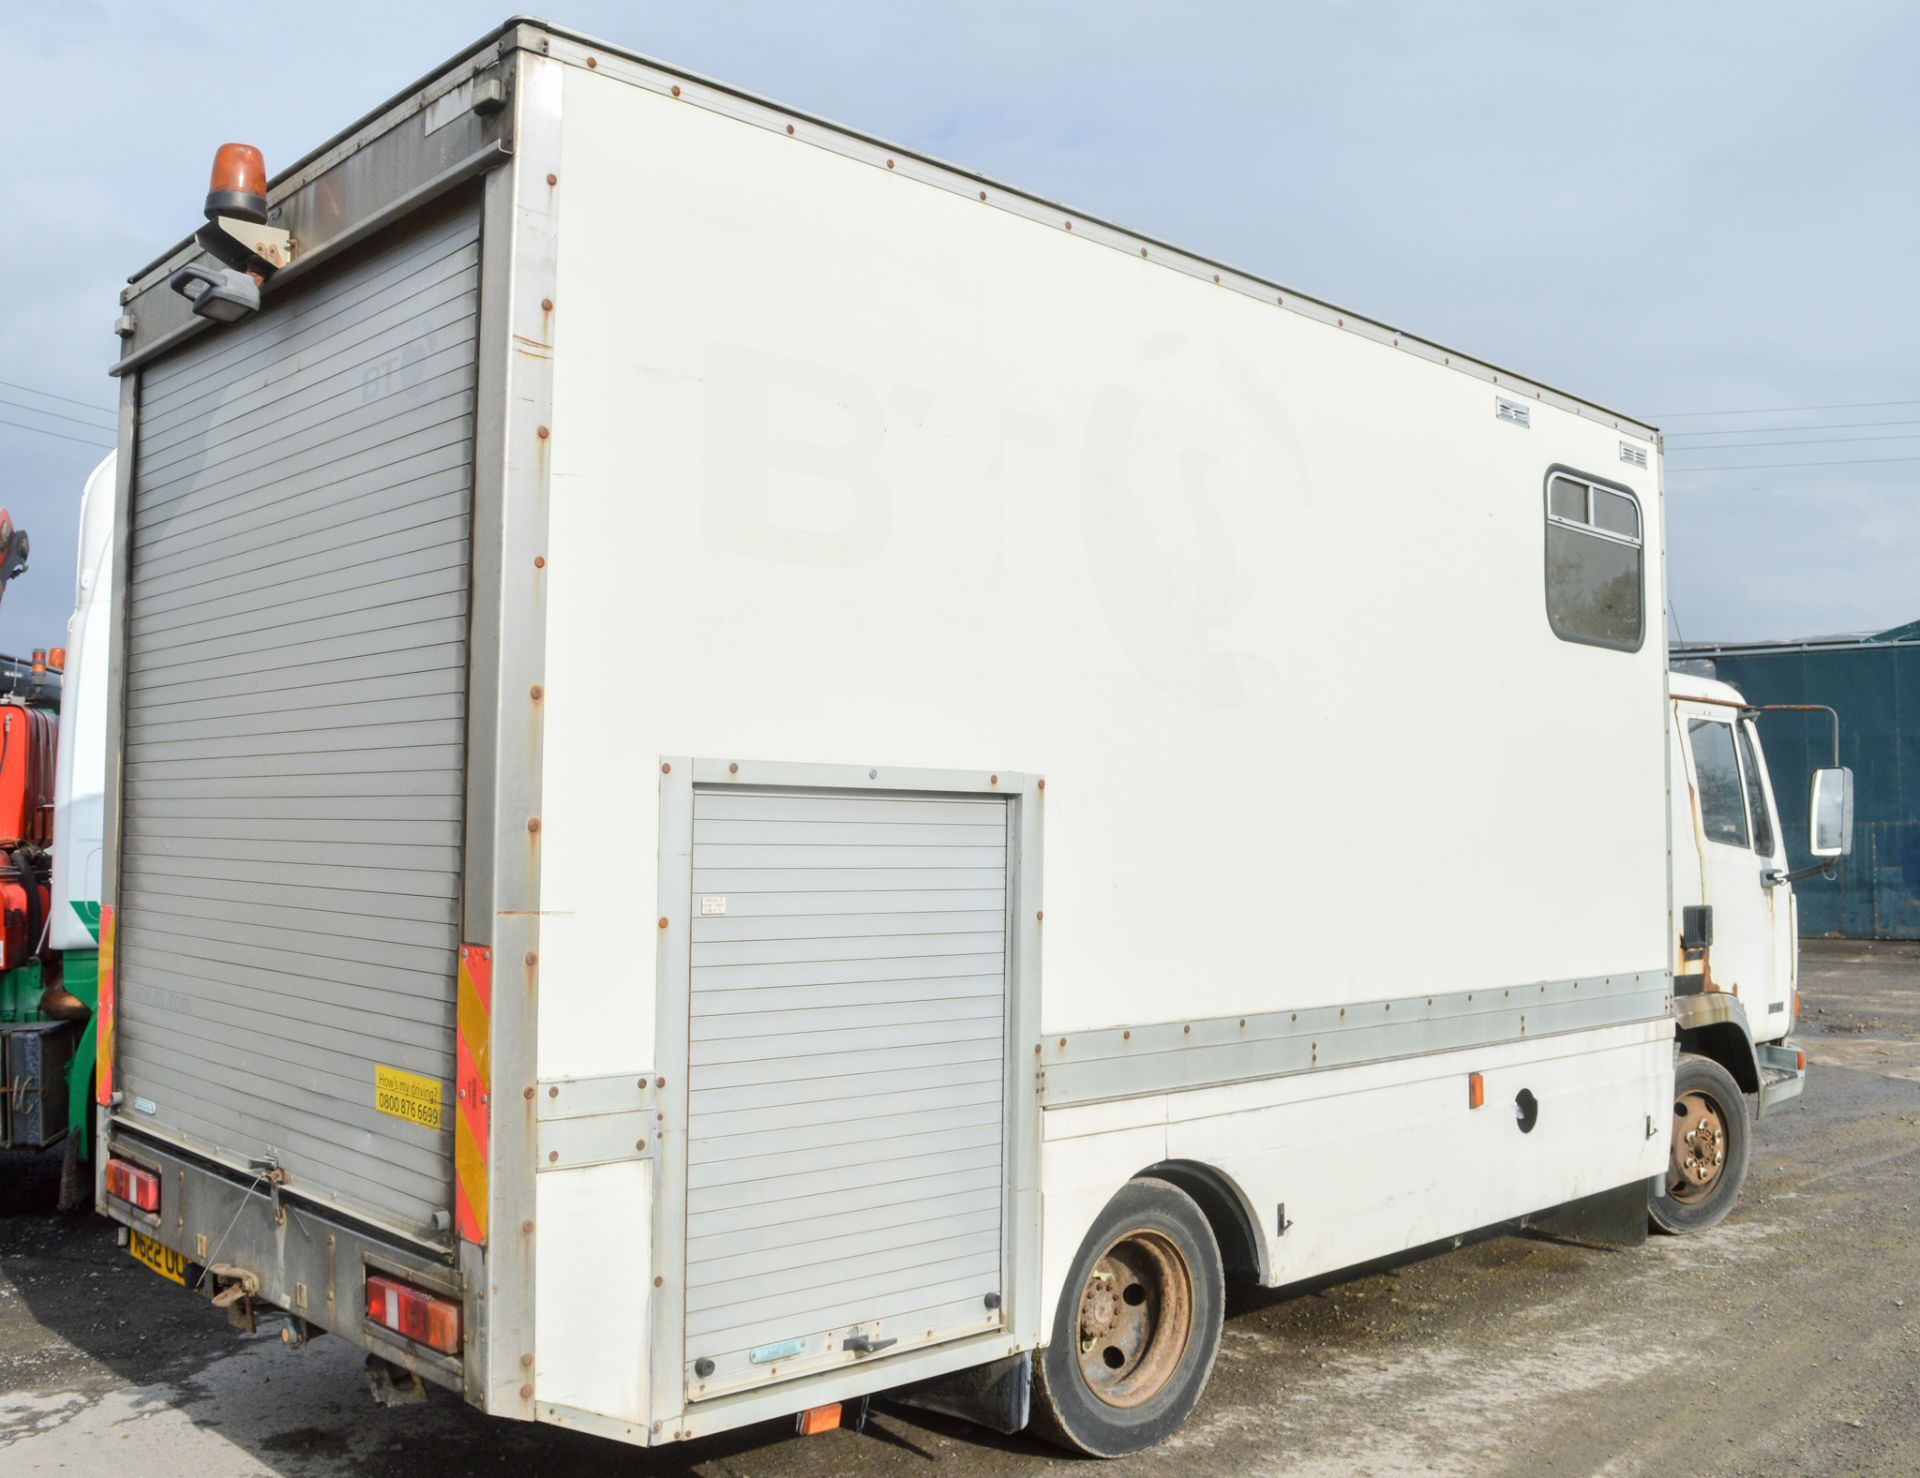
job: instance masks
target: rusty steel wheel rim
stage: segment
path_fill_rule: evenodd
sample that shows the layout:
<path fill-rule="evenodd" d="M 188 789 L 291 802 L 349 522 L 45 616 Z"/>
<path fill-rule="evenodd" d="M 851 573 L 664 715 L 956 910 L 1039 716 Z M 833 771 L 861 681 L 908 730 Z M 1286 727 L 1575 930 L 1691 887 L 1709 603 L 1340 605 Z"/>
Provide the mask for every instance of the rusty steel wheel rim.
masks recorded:
<path fill-rule="evenodd" d="M 1083 1289 L 1076 1338 L 1079 1367 L 1089 1389 L 1103 1403 L 1121 1409 L 1139 1407 L 1164 1389 L 1178 1368 L 1189 1341 L 1194 1309 L 1192 1274 L 1183 1255 L 1170 1239 L 1155 1231 L 1140 1229 L 1121 1234 L 1097 1259 Z"/>
<path fill-rule="evenodd" d="M 1704 1091 L 1695 1090 L 1676 1096 L 1667 1191 L 1672 1200 L 1696 1204 L 1711 1194 L 1724 1169 L 1728 1144 L 1725 1114 L 1712 1096 Z"/>

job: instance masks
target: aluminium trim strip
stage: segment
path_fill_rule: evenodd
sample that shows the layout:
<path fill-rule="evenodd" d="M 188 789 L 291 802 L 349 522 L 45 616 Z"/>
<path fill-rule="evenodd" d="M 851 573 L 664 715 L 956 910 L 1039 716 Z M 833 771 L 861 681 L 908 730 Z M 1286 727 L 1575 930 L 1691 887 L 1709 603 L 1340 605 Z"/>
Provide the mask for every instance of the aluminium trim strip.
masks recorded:
<path fill-rule="evenodd" d="M 1218 1086 L 1236 1082 L 1582 1031 L 1672 1016 L 1671 979 L 1663 969 L 1514 986 L 1229 1017 L 1085 1031 L 1046 1038 L 1033 1046 L 1039 1102 L 1050 1108 Z"/>

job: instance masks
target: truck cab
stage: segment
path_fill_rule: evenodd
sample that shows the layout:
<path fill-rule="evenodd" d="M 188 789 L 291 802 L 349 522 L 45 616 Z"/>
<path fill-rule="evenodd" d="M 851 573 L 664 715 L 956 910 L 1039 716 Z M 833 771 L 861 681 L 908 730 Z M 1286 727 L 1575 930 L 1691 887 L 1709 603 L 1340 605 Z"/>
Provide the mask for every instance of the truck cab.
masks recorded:
<path fill-rule="evenodd" d="M 1827 867 L 1850 847 L 1850 775 L 1839 767 L 1815 772 L 1810 798 L 1814 866 L 1791 872 L 1757 721 L 1761 713 L 1728 684 L 1676 671 L 1669 678 L 1673 1000 L 1681 1065 L 1676 1081 L 1672 1160 L 1664 1190 L 1655 1189 L 1653 1215 L 1667 1230 L 1693 1230 L 1703 1216 L 1717 1220 L 1737 1192 L 1746 1157 L 1744 1106 L 1734 1098 L 1753 1094 L 1757 1119 L 1800 1093 L 1804 1085 L 1804 1053 L 1784 1044 L 1797 1022 L 1797 923 L 1792 880 Z M 1702 1060 L 1725 1073 L 1710 1081 Z"/>

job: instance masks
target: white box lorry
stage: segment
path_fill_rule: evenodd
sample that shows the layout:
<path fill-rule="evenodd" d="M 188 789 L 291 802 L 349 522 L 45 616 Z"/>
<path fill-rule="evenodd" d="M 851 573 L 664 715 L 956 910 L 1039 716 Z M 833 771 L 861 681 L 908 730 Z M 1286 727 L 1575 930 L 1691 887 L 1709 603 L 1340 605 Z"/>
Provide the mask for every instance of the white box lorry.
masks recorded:
<path fill-rule="evenodd" d="M 363 1345 L 380 1380 L 451 1386 L 484 1411 L 658 1445 L 917 1384 L 921 1399 L 1107 1455 L 1171 1432 L 1199 1399 L 1218 1342 L 1226 1275 L 1280 1285 L 1570 1202 L 1599 1231 L 1710 1223 L 1737 1192 L 1753 1111 L 1795 1091 L 1790 910 L 1751 719 L 1730 689 L 1666 687 L 1659 435 L 1634 418 L 1118 226 L 544 22 L 512 20 L 267 183 L 253 150 L 222 149 L 202 230 L 132 278 L 124 299 L 98 1202 L 148 1264 L 231 1309 Z"/>

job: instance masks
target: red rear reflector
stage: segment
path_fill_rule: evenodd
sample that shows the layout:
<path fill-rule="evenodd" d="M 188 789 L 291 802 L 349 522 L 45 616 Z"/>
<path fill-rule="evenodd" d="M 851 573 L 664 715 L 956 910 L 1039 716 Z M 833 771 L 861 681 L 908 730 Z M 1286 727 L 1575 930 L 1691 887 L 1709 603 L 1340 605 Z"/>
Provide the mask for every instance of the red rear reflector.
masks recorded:
<path fill-rule="evenodd" d="M 1478 1109 L 1484 1107 L 1485 1097 L 1485 1088 L 1483 1074 L 1475 1072 L 1469 1074 L 1469 1109 Z"/>
<path fill-rule="evenodd" d="M 841 1413 L 841 1403 L 831 1403 L 802 1411 L 797 1418 L 797 1430 L 799 1435 L 806 1436 L 816 1435 L 836 1428 L 840 1425 Z"/>
<path fill-rule="evenodd" d="M 428 1293 L 388 1277 L 372 1275 L 366 1281 L 367 1315 L 370 1322 L 442 1353 L 456 1354 L 460 1346 L 460 1306 L 458 1302 Z"/>
<path fill-rule="evenodd" d="M 120 1159 L 109 1159 L 106 1166 L 106 1186 L 108 1194 L 143 1211 L 157 1213 L 160 1203 L 160 1184 L 158 1175 L 152 1171 Z"/>

